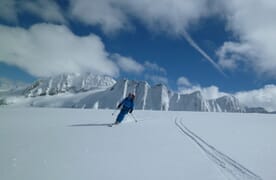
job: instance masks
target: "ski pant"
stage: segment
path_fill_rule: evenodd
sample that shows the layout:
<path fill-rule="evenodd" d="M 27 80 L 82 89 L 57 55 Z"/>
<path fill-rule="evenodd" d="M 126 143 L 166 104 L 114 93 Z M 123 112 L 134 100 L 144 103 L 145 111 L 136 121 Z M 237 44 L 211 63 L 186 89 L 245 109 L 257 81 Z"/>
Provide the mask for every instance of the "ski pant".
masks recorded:
<path fill-rule="evenodd" d="M 116 122 L 121 123 L 123 120 L 125 116 L 128 112 L 127 110 L 122 109 L 118 115 L 116 119 Z"/>

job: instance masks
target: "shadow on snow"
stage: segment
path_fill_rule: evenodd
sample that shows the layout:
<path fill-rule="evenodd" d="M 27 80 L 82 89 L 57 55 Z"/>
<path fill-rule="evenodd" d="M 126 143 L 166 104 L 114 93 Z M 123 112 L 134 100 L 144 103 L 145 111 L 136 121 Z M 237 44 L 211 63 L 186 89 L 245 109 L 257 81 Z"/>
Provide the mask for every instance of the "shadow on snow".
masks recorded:
<path fill-rule="evenodd" d="M 71 127 L 91 127 L 106 126 L 111 126 L 114 124 L 110 123 L 100 123 L 96 124 L 98 123 L 93 124 L 89 123 L 91 124 L 73 124 L 68 126 Z"/>

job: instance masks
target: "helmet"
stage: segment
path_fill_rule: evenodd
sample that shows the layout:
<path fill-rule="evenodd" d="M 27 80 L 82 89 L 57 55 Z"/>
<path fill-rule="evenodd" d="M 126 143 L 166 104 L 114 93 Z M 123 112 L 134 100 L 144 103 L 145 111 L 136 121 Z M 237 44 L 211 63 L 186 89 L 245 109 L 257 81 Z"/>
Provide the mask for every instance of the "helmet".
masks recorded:
<path fill-rule="evenodd" d="M 129 93 L 128 96 L 129 97 L 133 99 L 135 99 L 135 94 L 131 93 Z"/>

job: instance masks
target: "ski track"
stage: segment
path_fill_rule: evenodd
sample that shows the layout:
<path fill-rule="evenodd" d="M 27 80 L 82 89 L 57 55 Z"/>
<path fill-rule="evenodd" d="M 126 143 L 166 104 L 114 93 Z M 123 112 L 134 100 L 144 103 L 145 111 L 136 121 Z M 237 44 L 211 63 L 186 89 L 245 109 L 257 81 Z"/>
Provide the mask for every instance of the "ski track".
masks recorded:
<path fill-rule="evenodd" d="M 212 161 L 222 174 L 229 180 L 261 180 L 263 179 L 259 176 L 255 174 L 228 156 L 219 151 L 214 147 L 209 144 L 200 137 L 190 130 L 183 124 L 182 119 L 175 118 L 175 124 L 181 131 L 184 135 L 189 137 L 193 142 L 197 144 L 200 149 L 204 152 L 210 161 Z"/>

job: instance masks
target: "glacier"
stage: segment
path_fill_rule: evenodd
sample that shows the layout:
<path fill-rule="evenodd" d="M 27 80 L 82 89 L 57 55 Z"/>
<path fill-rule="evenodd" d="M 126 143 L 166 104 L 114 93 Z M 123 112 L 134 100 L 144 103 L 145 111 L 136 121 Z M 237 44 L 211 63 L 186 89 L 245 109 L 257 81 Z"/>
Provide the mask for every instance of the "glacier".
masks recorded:
<path fill-rule="evenodd" d="M 124 79 L 121 79 L 117 81 L 108 76 L 95 75 L 91 73 L 78 74 L 72 73 L 70 74 L 64 74 L 52 77 L 41 79 L 24 88 L 13 89 L 8 92 L 0 94 L 0 105 L 4 106 L 35 107 L 53 107 L 76 108 L 109 109 L 114 109 L 118 104 L 128 93 L 132 93 L 136 94 L 135 105 L 135 109 L 148 110 L 175 111 L 192 111 L 215 112 L 254 112 L 263 113 L 267 112 L 264 108 L 258 107 L 247 107 L 242 105 L 237 98 L 231 95 L 222 96 L 216 99 L 205 99 L 200 91 L 196 91 L 189 94 L 183 94 L 178 92 L 174 92 L 162 84 L 151 86 L 148 82 Z"/>

